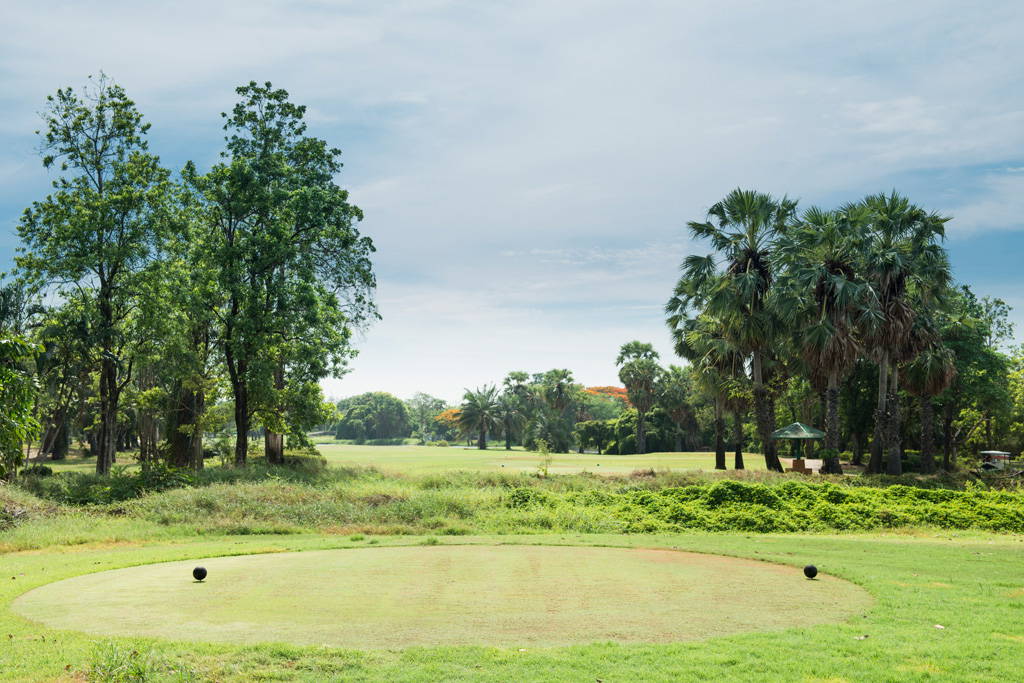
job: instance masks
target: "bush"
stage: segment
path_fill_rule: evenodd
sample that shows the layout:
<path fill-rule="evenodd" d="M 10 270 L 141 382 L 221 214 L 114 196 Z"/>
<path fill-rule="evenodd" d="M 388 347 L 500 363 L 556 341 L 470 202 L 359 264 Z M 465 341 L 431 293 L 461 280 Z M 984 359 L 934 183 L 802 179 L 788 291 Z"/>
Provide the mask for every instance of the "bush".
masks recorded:
<path fill-rule="evenodd" d="M 448 447 L 450 443 L 446 440 L 441 439 L 443 440 L 438 440 L 430 443 L 430 445 L 440 447 Z"/>
<path fill-rule="evenodd" d="M 21 469 L 19 475 L 23 477 L 47 477 L 53 475 L 53 470 L 49 466 L 36 464 Z"/>
<path fill-rule="evenodd" d="M 507 507 L 517 509 L 522 509 L 540 505 L 546 505 L 549 501 L 549 495 L 540 490 L 531 488 L 522 487 L 511 490 L 506 500 Z"/>

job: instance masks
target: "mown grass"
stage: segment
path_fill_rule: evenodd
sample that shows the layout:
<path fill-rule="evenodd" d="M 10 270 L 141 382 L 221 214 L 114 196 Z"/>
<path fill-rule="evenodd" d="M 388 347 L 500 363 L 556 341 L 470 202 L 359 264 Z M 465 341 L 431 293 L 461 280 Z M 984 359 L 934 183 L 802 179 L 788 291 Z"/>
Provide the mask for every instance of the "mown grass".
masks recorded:
<path fill-rule="evenodd" d="M 456 445 L 445 447 L 408 445 L 402 446 L 376 446 L 345 444 L 328 441 L 318 444 L 318 449 L 332 466 L 371 466 L 390 473 L 415 474 L 440 473 L 455 470 L 483 472 L 520 472 L 533 473 L 543 466 L 552 474 L 568 474 L 584 472 L 603 474 L 627 474 L 637 469 L 648 469 L 681 471 L 714 469 L 714 454 L 701 452 L 685 453 L 652 453 L 641 455 L 625 455 L 585 453 L 550 454 L 550 462 L 540 454 L 518 448 L 508 451 L 499 446 L 483 450 Z M 763 457 L 750 454 L 745 461 L 750 471 L 765 470 Z"/>
<path fill-rule="evenodd" d="M 144 680 L 384 680 L 575 681 L 584 680 L 989 681 L 1016 680 L 1024 660 L 1022 616 L 1024 612 L 1024 579 L 1018 570 L 1024 560 L 1024 537 L 969 532 L 956 534 L 807 536 L 799 535 L 683 534 L 648 536 L 566 535 L 441 538 L 440 543 L 538 543 L 662 547 L 759 559 L 797 566 L 813 561 L 822 571 L 863 585 L 876 598 L 874 606 L 845 623 L 723 637 L 697 642 L 650 645 L 605 643 L 556 648 L 534 647 L 430 647 L 369 651 L 268 644 L 247 647 L 133 638 L 98 639 L 69 631 L 52 631 L 15 616 L 9 610 L 12 599 L 35 586 L 83 573 L 159 561 L 252 553 L 329 548 L 422 543 L 423 538 L 391 537 L 354 541 L 336 536 L 223 537 L 136 546 L 86 546 L 75 549 L 5 554 L 4 567 L 14 579 L 0 583 L 0 630 L 7 639 L 0 651 L 0 676 L 7 680 L 46 680 L 94 677 L 111 665 L 133 659 L 143 662 Z"/>
<path fill-rule="evenodd" d="M 282 469 L 256 462 L 249 468 L 208 468 L 185 486 L 150 491 L 133 479 L 112 486 L 84 473 L 70 473 L 0 488 L 0 637 L 0 678 L 20 680 L 103 679 L 110 670 L 143 671 L 136 680 L 835 680 L 1015 680 L 1024 661 L 1024 574 L 1024 536 L 1017 535 L 1024 505 L 1020 489 L 996 490 L 965 476 L 807 478 L 756 471 L 719 473 L 644 470 L 605 477 L 590 473 L 549 476 L 497 470 L 400 474 L 371 467 L 326 467 L 307 461 Z M 425 543 L 527 543 L 667 547 L 761 559 L 799 566 L 808 563 L 867 588 L 878 602 L 865 615 L 848 623 L 665 645 L 594 644 L 560 648 L 421 647 L 382 652 L 267 644 L 244 647 L 125 638 L 100 639 L 42 628 L 9 613 L 10 601 L 35 586 L 83 573 L 159 561 L 290 550 L 418 544 Z M 69 501 L 75 499 L 97 495 L 101 504 Z M 782 533 L 736 532 L 748 526 Z M 110 501 L 111 490 L 133 495 Z"/>

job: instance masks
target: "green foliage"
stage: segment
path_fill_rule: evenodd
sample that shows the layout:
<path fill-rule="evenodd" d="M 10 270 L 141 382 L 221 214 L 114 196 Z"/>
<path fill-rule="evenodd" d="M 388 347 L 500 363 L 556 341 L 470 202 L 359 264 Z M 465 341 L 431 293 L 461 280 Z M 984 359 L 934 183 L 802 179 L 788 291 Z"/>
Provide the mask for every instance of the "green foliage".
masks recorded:
<path fill-rule="evenodd" d="M 467 389 L 464 395 L 458 418 L 461 429 L 467 434 L 477 434 L 478 448 L 482 450 L 486 448 L 486 437 L 488 433 L 492 433 L 498 429 L 501 424 L 500 417 L 500 398 L 496 387 L 491 385 L 478 388 L 475 392 Z"/>
<path fill-rule="evenodd" d="M 39 427 L 34 408 L 36 384 L 30 368 L 35 355 L 35 348 L 20 338 L 0 338 L 0 479 L 12 479 L 23 461 L 22 441 L 33 438 Z"/>
<path fill-rule="evenodd" d="M 367 440 L 396 440 L 401 444 L 410 433 L 412 427 L 408 410 L 405 403 L 391 394 L 384 392 L 369 392 L 338 401 L 337 408 L 341 416 L 335 428 L 335 438 L 340 439 L 351 439 L 361 443 Z"/>
<path fill-rule="evenodd" d="M 208 303 L 219 321 L 216 333 L 231 383 L 238 432 L 234 459 L 241 464 L 247 458 L 246 436 L 253 418 L 274 432 L 295 434 L 323 423 L 325 417 L 318 383 L 324 376 L 340 374 L 354 353 L 350 341 L 353 329 L 377 316 L 372 297 L 375 282 L 370 259 L 375 247 L 356 227 L 363 214 L 334 181 L 341 169 L 340 150 L 306 134 L 305 107 L 290 102 L 287 91 L 252 82 L 235 90 L 241 99 L 225 118 L 227 141 L 222 161 L 204 175 L 189 167 L 184 175 L 196 202 L 204 267 L 210 269 L 212 288 Z"/>

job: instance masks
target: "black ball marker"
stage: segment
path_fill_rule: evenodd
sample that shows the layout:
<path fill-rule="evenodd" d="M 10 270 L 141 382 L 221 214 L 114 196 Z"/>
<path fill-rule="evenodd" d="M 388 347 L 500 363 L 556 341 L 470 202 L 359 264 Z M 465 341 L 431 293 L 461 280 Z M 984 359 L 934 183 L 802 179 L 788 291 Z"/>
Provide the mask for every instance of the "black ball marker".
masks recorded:
<path fill-rule="evenodd" d="M 201 582 L 207 577 L 207 570 L 203 567 L 195 567 L 192 572 L 193 577 L 196 581 Z"/>
<path fill-rule="evenodd" d="M 803 570 L 805 576 L 809 579 L 813 579 L 817 576 L 818 572 L 817 568 L 813 565 L 806 565 Z"/>

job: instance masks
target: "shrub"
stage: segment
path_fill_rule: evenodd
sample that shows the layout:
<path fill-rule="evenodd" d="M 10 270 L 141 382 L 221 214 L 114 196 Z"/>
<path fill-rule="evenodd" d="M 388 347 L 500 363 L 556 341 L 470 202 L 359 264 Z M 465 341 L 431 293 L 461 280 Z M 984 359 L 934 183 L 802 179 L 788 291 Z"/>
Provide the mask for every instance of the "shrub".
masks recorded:
<path fill-rule="evenodd" d="M 48 477 L 53 475 L 53 470 L 49 466 L 36 464 L 21 469 L 18 476 L 27 477 Z"/>
<path fill-rule="evenodd" d="M 436 446 L 439 447 L 448 447 L 450 443 L 446 440 L 441 439 L 443 440 L 438 440 L 430 443 L 430 445 Z"/>
<path fill-rule="evenodd" d="M 538 505 L 546 505 L 549 501 L 549 497 L 545 492 L 531 488 L 521 487 L 512 490 L 508 495 L 506 501 L 507 508 L 520 509 L 532 507 Z"/>
<path fill-rule="evenodd" d="M 735 481 L 725 480 L 717 483 L 708 488 L 702 497 L 707 506 L 713 508 L 728 504 L 746 503 L 759 505 L 768 508 L 776 508 L 780 506 L 780 499 L 771 489 L 763 484 L 747 484 Z"/>

